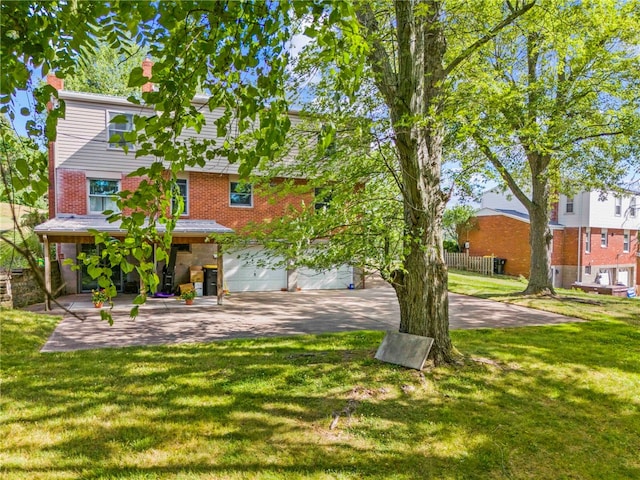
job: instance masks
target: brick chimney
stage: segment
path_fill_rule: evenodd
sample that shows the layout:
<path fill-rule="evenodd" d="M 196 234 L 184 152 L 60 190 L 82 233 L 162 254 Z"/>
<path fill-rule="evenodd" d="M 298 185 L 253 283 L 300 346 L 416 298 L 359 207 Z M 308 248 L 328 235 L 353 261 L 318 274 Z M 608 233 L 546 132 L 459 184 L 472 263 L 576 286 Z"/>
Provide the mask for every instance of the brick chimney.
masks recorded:
<path fill-rule="evenodd" d="M 152 69 L 154 62 L 148 58 L 145 58 L 142 63 L 143 76 L 147 77 L 147 78 L 151 79 L 152 75 Z M 142 85 L 142 92 L 144 93 L 153 92 L 153 83 L 149 82 Z"/>
<path fill-rule="evenodd" d="M 49 209 L 49 218 L 55 218 L 56 214 L 55 162 L 55 142 L 49 142 L 48 147 L 48 169 L 49 185 L 48 189 Z M 57 77 L 52 73 L 47 74 L 47 84 L 59 91 L 63 90 L 64 86 L 64 80 Z M 55 98 L 52 96 L 50 101 L 47 104 L 47 110 L 53 110 Z"/>
<path fill-rule="evenodd" d="M 556 201 L 552 203 L 551 208 L 550 220 L 554 222 L 558 222 L 559 203 L 560 202 Z"/>
<path fill-rule="evenodd" d="M 49 73 L 47 76 L 47 83 L 59 91 L 64 89 L 64 80 L 57 77 L 56 77 L 54 73 Z"/>

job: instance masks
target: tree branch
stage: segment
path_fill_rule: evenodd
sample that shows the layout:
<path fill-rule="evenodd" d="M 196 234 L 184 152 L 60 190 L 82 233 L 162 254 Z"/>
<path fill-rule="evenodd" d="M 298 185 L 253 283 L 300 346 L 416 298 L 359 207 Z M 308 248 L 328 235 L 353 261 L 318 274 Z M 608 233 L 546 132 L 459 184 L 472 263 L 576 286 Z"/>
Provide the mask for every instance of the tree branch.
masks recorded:
<path fill-rule="evenodd" d="M 498 157 L 489 147 L 482 137 L 478 133 L 474 133 L 473 137 L 482 152 L 496 169 L 500 174 L 518 200 L 529 210 L 532 208 L 532 202 L 524 193 Z"/>
<path fill-rule="evenodd" d="M 356 10 L 356 15 L 359 21 L 367 30 L 367 34 L 370 38 L 372 49 L 368 55 L 377 78 L 375 82 L 383 95 L 384 95 L 388 105 L 392 105 L 397 92 L 397 76 L 393 69 L 391 61 L 385 47 L 379 37 L 380 27 L 369 2 L 361 2 Z"/>
<path fill-rule="evenodd" d="M 621 130 L 617 130 L 619 131 L 604 132 L 588 135 L 583 136 L 574 138 L 566 142 L 565 143 L 564 145 L 571 143 L 574 143 L 593 138 L 613 136 L 624 134 L 625 132 Z"/>
<path fill-rule="evenodd" d="M 491 29 L 487 34 L 476 41 L 462 52 L 445 68 L 444 73 L 445 77 L 449 75 L 455 68 L 469 57 L 485 44 L 495 37 L 503 28 L 509 25 L 529 10 L 535 5 L 536 0 L 533 0 L 529 3 L 525 3 L 520 9 L 515 10 L 502 21 Z"/>

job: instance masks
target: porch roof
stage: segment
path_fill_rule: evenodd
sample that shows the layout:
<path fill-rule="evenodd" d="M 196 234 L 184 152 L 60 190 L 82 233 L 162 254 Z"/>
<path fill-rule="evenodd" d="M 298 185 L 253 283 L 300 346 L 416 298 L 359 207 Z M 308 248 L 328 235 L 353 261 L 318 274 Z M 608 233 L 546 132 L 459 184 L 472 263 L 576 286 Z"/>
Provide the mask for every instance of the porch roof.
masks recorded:
<path fill-rule="evenodd" d="M 49 243 L 83 243 L 89 238 L 92 243 L 93 238 L 90 232 L 92 230 L 109 233 L 116 237 L 125 235 L 126 231 L 121 228 L 121 222 L 108 222 L 107 217 L 100 215 L 60 215 L 35 227 L 34 232 L 40 236 L 47 235 Z M 234 233 L 233 230 L 220 224 L 213 220 L 200 220 L 178 219 L 173 233 L 174 239 L 184 239 L 183 243 L 203 241 L 209 234 Z M 164 225 L 158 225 L 158 230 L 161 234 L 166 230 Z"/>

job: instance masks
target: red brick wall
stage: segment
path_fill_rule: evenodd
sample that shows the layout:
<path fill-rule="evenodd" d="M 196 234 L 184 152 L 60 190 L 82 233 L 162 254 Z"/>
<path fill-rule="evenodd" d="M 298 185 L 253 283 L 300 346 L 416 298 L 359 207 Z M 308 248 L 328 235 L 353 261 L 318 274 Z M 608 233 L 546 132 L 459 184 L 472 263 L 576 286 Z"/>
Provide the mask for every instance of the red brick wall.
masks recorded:
<path fill-rule="evenodd" d="M 56 217 L 56 182 L 52 179 L 54 179 L 55 169 L 55 142 L 49 142 L 48 147 L 48 175 L 49 181 L 48 192 L 49 214 L 50 219 Z"/>
<path fill-rule="evenodd" d="M 591 228 L 591 253 L 584 253 L 584 244 L 582 247 L 583 265 L 600 265 L 631 264 L 636 263 L 637 241 L 637 232 L 633 230 L 630 231 L 630 248 L 628 253 L 623 253 L 623 245 L 624 241 L 623 236 L 624 230 L 620 229 L 608 229 L 607 233 L 608 243 L 608 247 L 601 247 L 601 229 L 597 228 Z M 583 235 L 585 234 L 583 228 Z"/>
<path fill-rule="evenodd" d="M 505 266 L 505 273 L 509 275 L 528 275 L 530 262 L 529 233 L 529 224 L 524 222 L 500 215 L 477 217 L 477 228 L 468 233 L 468 240 L 470 244 L 469 254 L 473 256 L 482 256 L 493 255 L 507 259 Z"/>
<path fill-rule="evenodd" d="M 56 187 L 57 193 L 57 213 L 64 213 L 80 215 L 86 215 L 88 207 L 87 183 L 85 173 L 81 171 L 62 169 L 57 169 L 57 183 Z"/>
<path fill-rule="evenodd" d="M 562 255 L 557 257 L 552 256 L 553 259 L 552 264 L 557 265 L 568 265 L 577 266 L 578 252 L 578 228 L 566 228 L 562 233 Z M 555 234 L 556 236 L 559 232 L 557 230 Z M 584 231 L 583 233 L 583 240 L 584 238 Z"/>
<path fill-rule="evenodd" d="M 239 229 L 251 222 L 260 222 L 281 216 L 285 211 L 288 205 L 299 205 L 303 199 L 308 205 L 312 200 L 312 195 L 291 195 L 284 197 L 280 197 L 275 201 L 260 195 L 260 191 L 254 190 L 253 207 L 233 207 L 229 205 L 230 187 L 230 177 L 226 174 L 219 174 L 190 172 L 188 179 L 188 214 L 183 218 L 201 220 L 214 220 L 223 225 L 233 229 Z M 59 213 L 69 213 L 81 215 L 87 214 L 87 208 L 88 196 L 85 172 L 62 169 L 58 169 L 58 191 Z M 121 190 L 134 190 L 142 180 L 141 176 L 130 178 L 123 175 L 121 179 Z"/>
<path fill-rule="evenodd" d="M 230 189 L 230 177 L 225 174 L 217 174 L 190 172 L 188 184 L 189 192 L 189 215 L 185 218 L 194 219 L 212 219 L 225 226 L 236 230 L 252 222 L 260 222 L 282 216 L 288 205 L 299 205 L 303 198 L 308 203 L 311 199 L 311 195 L 303 197 L 295 195 L 291 195 L 272 201 L 260 195 L 260 192 L 254 189 L 253 202 L 253 207 L 237 207 L 229 205 Z"/>
<path fill-rule="evenodd" d="M 505 266 L 505 273 L 509 275 L 519 275 L 528 276 L 530 266 L 529 223 L 503 216 L 478 217 L 477 229 L 470 232 L 468 236 L 470 244 L 469 254 L 473 256 L 481 256 L 492 255 L 507 259 Z M 566 265 L 564 257 L 571 249 L 576 240 L 576 235 L 568 238 L 563 230 L 553 230 L 553 247 L 551 257 L 551 265 Z M 578 252 L 574 249 L 574 258 Z"/>

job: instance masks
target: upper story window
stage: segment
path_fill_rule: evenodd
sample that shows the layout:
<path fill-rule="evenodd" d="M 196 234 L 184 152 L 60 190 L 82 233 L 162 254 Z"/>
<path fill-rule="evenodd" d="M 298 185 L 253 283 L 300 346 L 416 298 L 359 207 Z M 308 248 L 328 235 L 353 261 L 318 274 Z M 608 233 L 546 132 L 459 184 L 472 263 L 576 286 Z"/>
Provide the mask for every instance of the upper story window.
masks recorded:
<path fill-rule="evenodd" d="M 119 180 L 99 179 L 89 179 L 89 213 L 101 213 L 106 210 L 118 211 L 115 195 L 119 192 Z"/>
<path fill-rule="evenodd" d="M 631 197 L 629 208 L 629 216 L 635 218 L 636 216 L 636 208 L 637 210 L 636 201 L 636 197 Z"/>
<path fill-rule="evenodd" d="M 630 250 L 630 232 L 629 230 L 625 230 L 623 236 L 623 252 L 627 254 Z"/>
<path fill-rule="evenodd" d="M 181 212 L 181 216 L 185 216 L 189 214 L 188 195 L 188 183 L 187 179 L 177 179 L 176 181 L 174 195 L 172 199 L 172 213 L 176 212 L 178 208 L 178 200 L 177 196 L 181 197 L 183 201 L 183 211 Z"/>
<path fill-rule="evenodd" d="M 232 206 L 253 207 L 253 198 L 252 185 L 247 183 L 235 182 L 231 181 L 230 184 L 230 205 Z"/>
<path fill-rule="evenodd" d="M 590 229 L 587 228 L 586 232 L 585 233 L 585 253 L 590 253 L 591 251 L 591 234 Z"/>
<path fill-rule="evenodd" d="M 614 206 L 615 204 L 614 210 L 615 216 L 621 216 L 622 212 L 622 197 L 618 196 L 617 195 L 614 199 Z"/>
<path fill-rule="evenodd" d="M 108 116 L 107 125 L 109 148 L 122 148 L 126 145 L 130 150 L 134 145 L 126 141 L 123 136 L 125 133 L 133 131 L 133 114 L 116 112 L 108 112 Z M 112 121 L 118 116 L 124 122 L 113 123 Z"/>
<path fill-rule="evenodd" d="M 566 204 L 565 212 L 568 213 L 574 213 L 574 198 L 572 197 L 567 197 Z"/>
<path fill-rule="evenodd" d="M 608 230 L 606 229 L 601 229 L 601 247 L 607 247 L 608 245 Z"/>
<path fill-rule="evenodd" d="M 330 191 L 325 188 L 314 188 L 314 208 L 316 212 L 320 211 L 324 211 L 328 209 L 330 205 L 332 199 L 332 195 Z"/>

